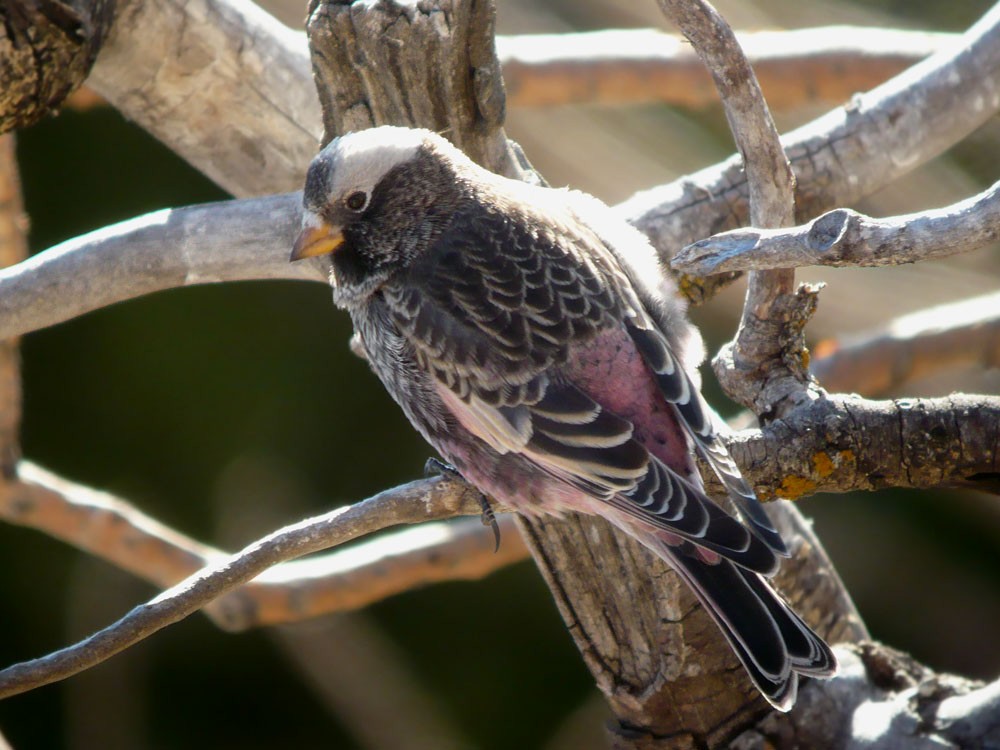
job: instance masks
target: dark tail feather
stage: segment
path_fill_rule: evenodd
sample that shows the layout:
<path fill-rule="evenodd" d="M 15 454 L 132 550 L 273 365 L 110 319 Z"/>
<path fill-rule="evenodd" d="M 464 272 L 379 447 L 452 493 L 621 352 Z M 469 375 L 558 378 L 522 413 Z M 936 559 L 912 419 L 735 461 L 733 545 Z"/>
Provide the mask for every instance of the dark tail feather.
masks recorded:
<path fill-rule="evenodd" d="M 786 712 L 794 705 L 799 674 L 820 677 L 832 676 L 837 670 L 836 659 L 828 645 L 807 626 L 788 606 L 761 575 L 741 568 L 724 559 L 717 564 L 709 564 L 659 542 L 655 545 L 659 552 L 687 582 L 716 622 L 745 667 L 755 685 L 774 707 Z"/>

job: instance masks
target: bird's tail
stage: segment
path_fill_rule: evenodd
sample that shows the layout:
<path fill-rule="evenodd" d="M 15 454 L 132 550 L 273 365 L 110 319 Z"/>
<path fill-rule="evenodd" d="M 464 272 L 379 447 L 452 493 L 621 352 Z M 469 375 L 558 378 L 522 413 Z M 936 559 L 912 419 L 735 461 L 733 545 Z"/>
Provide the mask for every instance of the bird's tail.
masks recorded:
<path fill-rule="evenodd" d="M 774 707 L 787 712 L 794 704 L 797 695 L 798 675 L 829 677 L 837 672 L 837 661 L 829 647 L 785 602 L 762 575 L 744 569 L 725 559 L 710 564 L 657 540 L 654 548 L 686 581 L 718 625 L 743 664 L 755 685 Z"/>

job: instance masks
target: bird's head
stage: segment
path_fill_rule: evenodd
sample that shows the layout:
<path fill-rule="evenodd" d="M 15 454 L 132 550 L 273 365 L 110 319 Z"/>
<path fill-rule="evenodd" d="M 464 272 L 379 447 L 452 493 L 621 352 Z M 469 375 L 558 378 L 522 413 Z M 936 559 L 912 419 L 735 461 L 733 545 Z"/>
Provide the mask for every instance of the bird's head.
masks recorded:
<path fill-rule="evenodd" d="M 344 135 L 332 141 L 315 158 L 309 167 L 305 186 L 303 227 L 290 256 L 292 260 L 329 255 L 335 303 L 345 308 L 361 304 L 394 274 L 406 268 L 428 245 L 433 236 L 450 217 L 463 192 L 454 167 L 466 158 L 439 136 L 430 131 L 386 126 Z"/>

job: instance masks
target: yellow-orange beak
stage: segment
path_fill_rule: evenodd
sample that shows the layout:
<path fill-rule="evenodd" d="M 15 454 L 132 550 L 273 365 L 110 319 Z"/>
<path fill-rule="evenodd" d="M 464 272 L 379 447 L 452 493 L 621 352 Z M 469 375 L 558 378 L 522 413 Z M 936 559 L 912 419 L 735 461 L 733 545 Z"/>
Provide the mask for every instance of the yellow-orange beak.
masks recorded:
<path fill-rule="evenodd" d="M 290 257 L 290 261 L 296 261 L 306 258 L 333 253 L 345 241 L 341 231 L 323 222 L 316 226 L 304 228 L 295 241 Z"/>

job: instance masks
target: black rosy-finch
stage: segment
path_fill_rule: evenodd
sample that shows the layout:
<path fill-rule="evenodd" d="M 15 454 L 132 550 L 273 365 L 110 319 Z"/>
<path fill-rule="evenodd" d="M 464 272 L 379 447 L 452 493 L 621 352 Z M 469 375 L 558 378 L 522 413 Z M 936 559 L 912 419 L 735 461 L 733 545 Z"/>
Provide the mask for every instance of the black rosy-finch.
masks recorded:
<path fill-rule="evenodd" d="M 701 341 L 647 239 L 596 199 L 580 192 L 539 187 L 490 174 L 432 131 L 381 126 L 335 139 L 312 161 L 305 186 L 303 227 L 291 259 L 321 256 L 329 260 L 334 303 L 348 311 L 375 373 L 418 431 L 460 473 L 483 492 L 526 514 L 578 512 L 600 515 L 647 547 L 678 571 L 710 613 L 760 691 L 776 707 L 786 711 L 795 701 L 798 675 L 829 676 L 837 669 L 831 649 L 793 612 L 768 582 L 787 548 L 719 438 L 720 422 L 700 396 L 696 367 L 703 355 Z M 692 453 L 698 452 L 720 477 L 743 519 L 743 523 L 706 495 Z"/>

